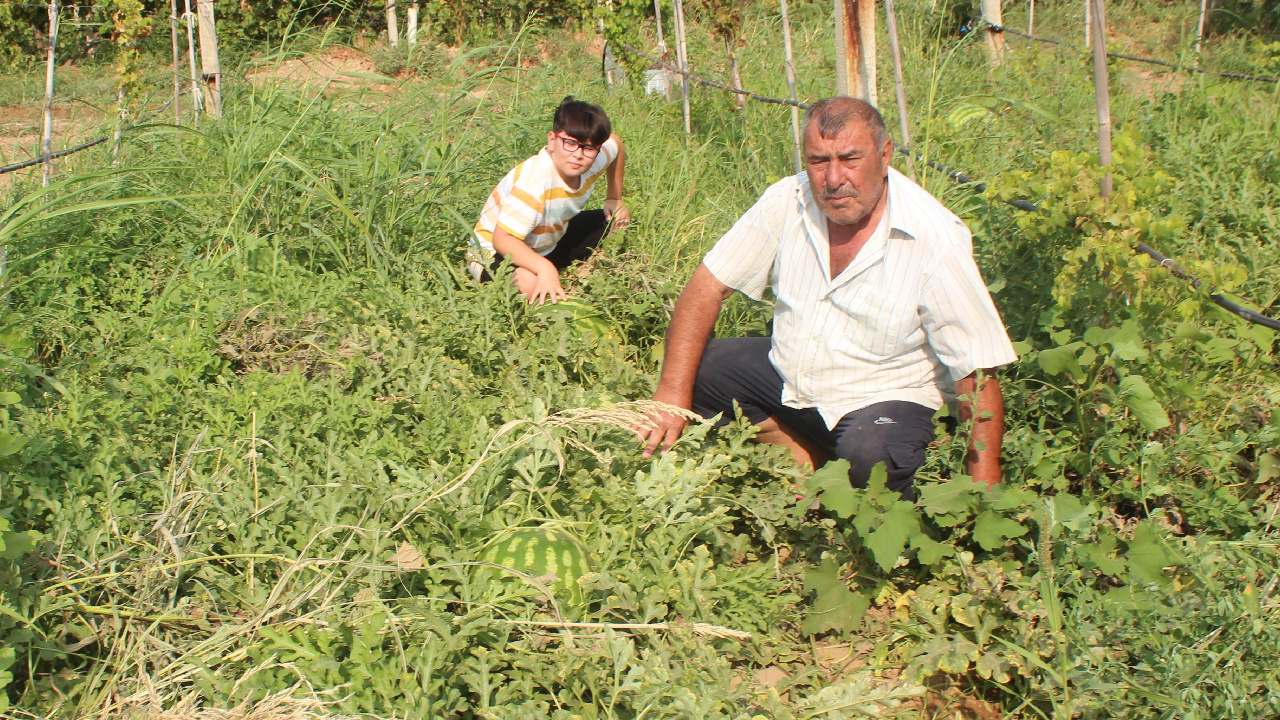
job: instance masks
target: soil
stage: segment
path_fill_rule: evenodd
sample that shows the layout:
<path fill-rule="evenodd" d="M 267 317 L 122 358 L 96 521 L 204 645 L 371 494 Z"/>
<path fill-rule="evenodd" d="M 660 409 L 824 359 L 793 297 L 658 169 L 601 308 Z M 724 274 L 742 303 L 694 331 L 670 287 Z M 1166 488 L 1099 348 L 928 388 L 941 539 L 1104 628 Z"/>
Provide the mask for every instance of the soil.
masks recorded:
<path fill-rule="evenodd" d="M 0 106 L 0 166 L 25 161 L 39 156 L 43 125 L 43 109 L 41 104 L 31 103 L 18 106 Z M 102 113 L 81 103 L 54 104 L 53 111 L 53 151 L 78 144 L 94 137 L 105 119 Z M 0 175 L 0 189 L 4 189 L 18 178 L 33 172 L 41 172 L 39 165 L 28 169 Z"/>

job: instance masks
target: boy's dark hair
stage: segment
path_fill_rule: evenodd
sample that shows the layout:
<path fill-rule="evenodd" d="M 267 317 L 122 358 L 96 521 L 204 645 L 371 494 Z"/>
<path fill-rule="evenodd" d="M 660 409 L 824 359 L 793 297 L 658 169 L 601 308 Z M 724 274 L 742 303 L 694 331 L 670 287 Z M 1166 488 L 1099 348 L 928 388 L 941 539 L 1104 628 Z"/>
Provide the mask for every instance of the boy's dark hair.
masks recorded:
<path fill-rule="evenodd" d="M 605 112 L 598 106 L 585 102 L 576 100 L 571 96 L 566 96 L 558 106 L 553 119 L 553 132 L 562 133 L 578 140 L 597 147 L 601 146 L 612 134 L 611 123 Z"/>

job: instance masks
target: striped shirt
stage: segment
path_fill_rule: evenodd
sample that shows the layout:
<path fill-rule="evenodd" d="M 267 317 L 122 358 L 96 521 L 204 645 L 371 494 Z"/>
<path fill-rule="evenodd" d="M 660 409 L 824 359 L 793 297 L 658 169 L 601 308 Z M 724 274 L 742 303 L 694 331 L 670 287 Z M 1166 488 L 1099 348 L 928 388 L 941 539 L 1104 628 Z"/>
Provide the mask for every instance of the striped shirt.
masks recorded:
<path fill-rule="evenodd" d="M 936 409 L 955 397 L 954 382 L 981 368 L 995 368 L 1018 359 L 972 256 L 972 235 L 962 221 L 918 185 L 890 167 L 887 205 L 875 232 L 844 271 L 831 280 L 826 219 L 812 198 L 807 176 L 803 172 L 773 184 L 704 257 L 704 264 L 720 282 L 759 301 L 771 279 L 775 302 L 770 360 L 784 381 L 782 403 L 795 408 L 817 407 L 830 429 L 846 414 L 882 401 L 909 401 Z"/>
<path fill-rule="evenodd" d="M 520 239 L 544 257 L 554 249 L 564 234 L 569 221 L 586 207 L 595 183 L 618 155 L 618 142 L 611 138 L 602 145 L 599 153 L 586 172 L 581 176 L 579 188 L 570 188 L 559 175 L 546 148 L 513 168 L 491 193 L 474 228 L 474 240 L 469 259 L 487 266 L 494 258 L 493 233 L 500 227 L 513 237 Z"/>

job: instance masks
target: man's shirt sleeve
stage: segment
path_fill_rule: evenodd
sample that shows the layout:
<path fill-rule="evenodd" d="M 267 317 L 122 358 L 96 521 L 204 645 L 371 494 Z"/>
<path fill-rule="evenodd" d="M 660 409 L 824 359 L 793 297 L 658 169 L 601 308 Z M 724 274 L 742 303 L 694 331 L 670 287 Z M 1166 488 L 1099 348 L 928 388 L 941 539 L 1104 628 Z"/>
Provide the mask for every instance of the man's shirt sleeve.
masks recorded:
<path fill-rule="evenodd" d="M 949 369 L 953 380 L 964 378 L 978 369 L 999 367 L 1016 361 L 1018 357 L 972 256 L 970 236 L 967 229 L 956 229 L 964 235 L 963 242 L 954 242 L 942 252 L 942 258 L 924 287 L 920 307 L 920 317 L 929 343 L 939 358 Z"/>
<path fill-rule="evenodd" d="M 705 256 L 703 262 L 715 277 L 726 286 L 739 291 L 756 300 L 760 300 L 768 284 L 781 239 L 788 201 L 794 202 L 795 184 L 793 179 L 787 178 L 768 188 L 755 205 L 745 213 Z"/>

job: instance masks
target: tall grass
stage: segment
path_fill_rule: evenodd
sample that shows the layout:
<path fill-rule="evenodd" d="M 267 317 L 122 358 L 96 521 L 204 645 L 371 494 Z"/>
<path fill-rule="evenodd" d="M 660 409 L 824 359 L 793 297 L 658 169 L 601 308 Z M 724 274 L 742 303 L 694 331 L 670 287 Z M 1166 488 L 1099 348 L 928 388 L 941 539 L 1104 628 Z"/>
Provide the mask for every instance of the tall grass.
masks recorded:
<path fill-rule="evenodd" d="M 553 413 L 648 397 L 656 375 L 656 354 L 675 295 L 708 246 L 791 164 L 787 111 L 695 90 L 695 134 L 684 137 L 679 108 L 630 87 L 608 92 L 583 41 L 535 26 L 508 43 L 464 48 L 438 75 L 354 85 L 228 78 L 223 122 L 178 128 L 158 123 L 130 134 L 118 162 L 91 150 L 64 163 L 65 183 L 46 193 L 18 182 L 0 236 L 11 247 L 0 368 L 4 408 L 0 462 L 14 561 L 4 567 L 4 646 L 14 648 L 12 702 L 47 716 L 111 715 L 184 701 L 219 707 L 295 694 L 339 712 L 402 717 L 741 717 L 745 712 L 818 717 L 842 707 L 913 713 L 930 704 L 922 687 L 861 672 L 835 680 L 799 629 L 806 591 L 800 574 L 839 547 L 839 533 L 795 498 L 800 473 L 778 450 L 752 445 L 744 422 L 714 433 L 700 427 L 668 458 L 642 463 L 628 434 L 581 413 L 573 423 Z M 1139 344 L 1149 354 L 1186 352 L 1185 365 L 1215 391 L 1176 406 L 1188 428 L 1158 435 L 1094 411 L 1116 370 L 1075 386 L 1026 362 L 1010 371 L 1009 484 L 1032 491 L 1081 493 L 1095 523 L 1133 536 L 1135 522 L 1158 518 L 1197 537 L 1179 545 L 1191 569 L 1123 596 L 1062 546 L 1052 599 L 1028 578 L 1028 613 L 1057 602 L 1052 671 L 998 684 L 971 672 L 938 678 L 1015 714 L 1043 717 L 1053 709 L 1138 717 L 1266 715 L 1274 656 L 1275 480 L 1263 467 L 1277 436 L 1273 337 L 1251 334 L 1235 320 L 1189 310 L 1152 327 L 1187 327 Z M 1245 269 L 1240 291 L 1267 305 L 1280 290 L 1276 267 L 1277 115 L 1273 89 L 1204 78 L 1139 80 L 1117 64 L 1116 125 L 1138 131 L 1155 167 L 1175 179 L 1161 209 L 1189 221 L 1168 252 Z M 552 311 L 530 311 L 504 283 L 474 286 L 459 267 L 471 225 L 488 192 L 511 166 L 541 147 L 552 108 L 568 94 L 603 103 L 628 147 L 627 197 L 636 222 L 566 282 L 608 319 L 603 332 Z M 1022 48 L 993 72 L 975 38 L 954 38 L 949 14 L 918 1 L 902 8 L 909 96 L 919 152 L 984 179 L 1038 166 L 1052 150 L 1094 147 L 1091 85 L 1082 53 Z M 1020 236 L 1015 213 L 918 166 L 921 180 L 975 228 L 975 250 L 1014 338 L 1052 348 L 1040 319 L 1065 260 Z M 482 544 L 506 527 L 547 523 L 575 532 L 595 552 L 596 572 L 581 581 L 590 604 L 564 608 L 539 582 L 487 582 L 476 566 Z M 879 620 L 856 629 L 871 665 L 906 666 L 926 645 L 913 602 L 955 580 L 921 566 L 892 577 L 854 561 L 847 582 L 877 582 Z M 802 2 L 795 10 L 802 99 L 817 100 L 833 83 L 827 4 Z M 762 94 L 785 95 L 773 6 L 752 5 L 743 83 Z M 1015 539 L 983 560 L 982 573 L 1025 558 L 1030 579 L 1058 535 L 1037 544 Z M 719 323 L 721 334 L 767 333 L 768 307 L 736 299 Z M 960 474 L 963 438 L 946 436 L 922 473 L 931 484 Z M 1152 16 L 1169 26 L 1170 11 L 1135 3 L 1112 8 L 1115 23 L 1138 39 Z M 1068 334 L 1120 325 L 1124 299 L 1100 297 L 1110 317 L 1069 318 Z M 1074 3 L 1037 8 L 1042 33 L 1078 28 Z M 785 666 L 790 703 L 750 685 L 755 669 Z M 695 70 L 717 76 L 720 46 L 694 27 Z M 691 621 L 753 633 L 749 643 L 680 630 Z M 1212 47 L 1205 61 L 1244 62 L 1248 45 L 1230 39 Z M 588 630 L 541 632 L 508 620 L 584 620 Z M 627 636 L 607 624 L 665 624 Z M 1177 281 L 1159 276 L 1166 298 L 1183 298 Z M 286 44 L 263 63 L 294 57 Z M 25 225 L 9 219 L 43 206 Z"/>

